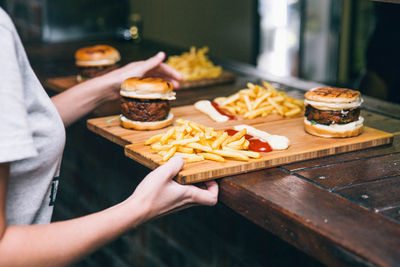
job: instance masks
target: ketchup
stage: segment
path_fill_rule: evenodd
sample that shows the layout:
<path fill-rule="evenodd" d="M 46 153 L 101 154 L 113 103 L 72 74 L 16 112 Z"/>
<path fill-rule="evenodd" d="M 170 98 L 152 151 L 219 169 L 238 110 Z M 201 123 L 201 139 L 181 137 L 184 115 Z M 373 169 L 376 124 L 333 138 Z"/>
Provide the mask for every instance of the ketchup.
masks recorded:
<path fill-rule="evenodd" d="M 272 150 L 272 149 L 268 143 L 269 142 L 265 142 L 259 139 L 250 139 L 249 142 L 250 142 L 249 146 L 249 150 L 257 152 L 271 152 Z"/>
<path fill-rule="evenodd" d="M 271 152 L 272 150 L 272 149 L 268 143 L 256 138 L 254 138 L 254 136 L 246 134 L 245 137 L 249 142 L 249 150 L 257 152 Z M 229 136 L 231 136 L 237 133 L 238 131 L 232 129 L 228 129 L 224 131 L 227 132 Z"/>
<path fill-rule="evenodd" d="M 219 107 L 219 106 L 216 102 L 212 101 L 211 102 L 212 106 L 221 114 L 228 117 L 230 121 L 231 120 L 235 120 L 237 119 L 236 116 L 232 115 L 226 110 L 224 109 Z"/>

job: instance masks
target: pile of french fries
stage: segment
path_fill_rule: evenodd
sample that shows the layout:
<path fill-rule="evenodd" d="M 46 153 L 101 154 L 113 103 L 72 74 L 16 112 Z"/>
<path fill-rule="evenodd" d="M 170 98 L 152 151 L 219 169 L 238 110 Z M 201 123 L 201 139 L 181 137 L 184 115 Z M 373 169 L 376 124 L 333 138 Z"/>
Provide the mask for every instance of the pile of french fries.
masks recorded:
<path fill-rule="evenodd" d="M 227 97 L 219 97 L 213 100 L 221 107 L 233 114 L 242 115 L 246 119 L 252 119 L 260 116 L 265 117 L 271 114 L 279 114 L 285 117 L 292 117 L 301 113 L 304 107 L 304 101 L 287 96 L 284 92 L 281 92 L 274 88 L 270 83 L 263 81 L 262 86 L 251 83 L 247 83 L 247 88 L 243 89 L 232 95 Z"/>
<path fill-rule="evenodd" d="M 166 62 L 167 64 L 181 73 L 183 77 L 183 81 L 189 81 L 207 78 L 215 78 L 220 76 L 222 72 L 222 68 L 213 64 L 205 54 L 209 51 L 208 47 L 204 47 L 196 50 L 196 47 L 191 47 L 189 52 L 184 52 L 182 55 L 170 56 Z"/>
<path fill-rule="evenodd" d="M 237 160 L 247 161 L 251 158 L 261 158 L 259 153 L 247 150 L 249 146 L 249 141 L 245 139 L 246 129 L 241 130 L 234 135 L 230 136 L 224 131 L 217 131 L 212 128 L 187 120 L 179 119 L 175 122 L 179 124 L 171 128 L 165 133 L 159 134 L 152 137 L 145 141 L 145 145 L 150 145 L 152 149 L 162 157 L 162 161 L 166 161 L 175 155 L 181 156 L 187 162 L 194 162 L 206 160 L 211 160 L 219 162 L 226 162 L 226 158 Z"/>

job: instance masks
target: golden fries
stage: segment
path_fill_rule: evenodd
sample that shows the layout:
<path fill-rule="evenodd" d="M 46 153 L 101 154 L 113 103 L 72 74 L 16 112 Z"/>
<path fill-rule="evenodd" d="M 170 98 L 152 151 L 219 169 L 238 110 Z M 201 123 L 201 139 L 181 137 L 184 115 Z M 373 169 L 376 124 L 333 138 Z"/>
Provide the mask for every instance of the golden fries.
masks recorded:
<path fill-rule="evenodd" d="M 304 104 L 302 100 L 292 98 L 288 96 L 283 92 L 278 91 L 270 84 L 264 81 L 261 86 L 250 83 L 246 84 L 248 88 L 243 89 L 232 95 L 227 97 L 218 97 L 213 100 L 221 107 L 236 115 L 243 115 L 243 118 L 248 119 L 252 119 L 260 116 L 265 117 L 269 114 L 279 114 L 286 117 L 292 117 L 301 113 L 304 106 Z"/>
<path fill-rule="evenodd" d="M 205 126 L 188 120 L 177 119 L 178 126 L 173 127 L 163 134 L 159 134 L 152 137 L 145 141 L 145 145 L 149 145 L 154 152 L 162 157 L 162 161 L 166 161 L 174 155 L 179 155 L 187 162 L 195 162 L 207 159 L 219 162 L 226 162 L 226 158 L 237 160 L 247 161 L 251 158 L 261 158 L 260 154 L 256 152 L 248 151 L 249 141 L 244 138 L 247 132 L 244 128 L 230 137 L 225 131 L 217 131 L 210 127 Z"/>
<path fill-rule="evenodd" d="M 196 50 L 196 47 L 191 47 L 190 52 L 186 52 L 181 55 L 170 56 L 166 62 L 167 64 L 181 73 L 184 81 L 196 80 L 200 79 L 209 78 L 215 78 L 220 76 L 222 72 L 222 68 L 219 66 L 215 66 L 208 58 L 205 54 L 209 51 L 208 47 L 204 47 Z"/>

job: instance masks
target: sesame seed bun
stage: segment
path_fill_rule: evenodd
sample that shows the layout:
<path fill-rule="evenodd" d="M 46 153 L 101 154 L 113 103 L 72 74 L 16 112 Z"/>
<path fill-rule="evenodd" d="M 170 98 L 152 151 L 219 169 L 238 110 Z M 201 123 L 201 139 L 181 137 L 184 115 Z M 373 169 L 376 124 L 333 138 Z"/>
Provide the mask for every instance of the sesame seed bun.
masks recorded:
<path fill-rule="evenodd" d="M 80 67 L 103 66 L 112 65 L 120 60 L 120 54 L 117 49 L 108 45 L 96 45 L 94 46 L 84 47 L 77 50 L 75 54 L 76 65 Z"/>

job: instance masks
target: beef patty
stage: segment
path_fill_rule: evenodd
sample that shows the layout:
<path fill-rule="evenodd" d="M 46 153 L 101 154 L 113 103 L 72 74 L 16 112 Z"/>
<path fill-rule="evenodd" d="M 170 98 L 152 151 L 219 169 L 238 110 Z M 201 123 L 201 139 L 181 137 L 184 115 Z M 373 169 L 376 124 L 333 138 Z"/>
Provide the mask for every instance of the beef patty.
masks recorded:
<path fill-rule="evenodd" d="M 307 105 L 305 111 L 305 115 L 309 121 L 314 121 L 321 124 L 327 124 L 329 125 L 333 123 L 342 124 L 348 123 L 350 122 L 357 121 L 359 118 L 360 112 L 360 108 L 352 109 L 348 109 L 336 111 L 332 110 L 320 110 L 315 108 L 310 105 Z"/>
<path fill-rule="evenodd" d="M 103 75 L 104 74 L 116 69 L 120 66 L 116 64 L 112 64 L 114 65 L 105 66 L 101 66 L 85 67 L 78 67 L 79 69 L 79 74 L 84 78 L 88 79 Z"/>
<path fill-rule="evenodd" d="M 131 98 L 121 97 L 121 111 L 123 115 L 127 118 L 131 120 L 138 121 L 157 121 L 164 120 L 168 115 L 170 111 L 170 104 L 168 100 L 154 99 L 135 99 Z"/>

